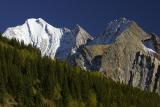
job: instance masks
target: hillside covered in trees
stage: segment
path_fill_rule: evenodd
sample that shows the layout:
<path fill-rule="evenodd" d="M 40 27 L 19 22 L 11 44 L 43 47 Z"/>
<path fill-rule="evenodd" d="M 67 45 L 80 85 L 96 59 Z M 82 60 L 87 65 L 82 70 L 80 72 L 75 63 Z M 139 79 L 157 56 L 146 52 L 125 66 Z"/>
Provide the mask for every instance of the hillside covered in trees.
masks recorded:
<path fill-rule="evenodd" d="M 160 107 L 160 96 L 154 93 L 145 92 L 140 90 L 136 88 L 133 88 L 129 86 L 118 83 L 116 83 L 109 79 L 106 79 L 104 76 L 97 72 L 88 72 L 84 71 L 77 67 L 73 67 L 61 61 L 53 60 L 46 56 L 42 57 L 38 49 L 34 48 L 30 45 L 26 46 L 22 43 L 20 44 L 14 40 L 9 40 L 1 36 L 0 37 L 0 107 Z"/>

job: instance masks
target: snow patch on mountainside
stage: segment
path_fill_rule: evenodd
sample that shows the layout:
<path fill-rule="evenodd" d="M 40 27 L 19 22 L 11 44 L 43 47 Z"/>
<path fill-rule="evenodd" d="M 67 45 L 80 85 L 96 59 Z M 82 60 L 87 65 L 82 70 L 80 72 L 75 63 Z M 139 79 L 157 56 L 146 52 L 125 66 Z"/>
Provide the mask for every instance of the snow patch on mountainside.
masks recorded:
<path fill-rule="evenodd" d="M 144 44 L 146 47 L 151 49 L 155 51 L 153 41 L 151 40 L 144 42 Z"/>
<path fill-rule="evenodd" d="M 149 48 L 142 44 L 143 48 L 145 51 L 146 52 L 148 52 L 150 54 L 156 53 L 153 49 Z"/>

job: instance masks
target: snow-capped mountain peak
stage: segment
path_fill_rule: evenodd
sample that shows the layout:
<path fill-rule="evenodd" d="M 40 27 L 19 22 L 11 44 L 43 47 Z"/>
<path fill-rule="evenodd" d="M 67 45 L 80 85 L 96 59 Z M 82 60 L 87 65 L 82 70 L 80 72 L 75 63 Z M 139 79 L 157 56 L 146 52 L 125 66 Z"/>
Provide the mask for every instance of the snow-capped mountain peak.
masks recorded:
<path fill-rule="evenodd" d="M 33 18 L 26 20 L 24 24 L 16 27 L 12 27 L 7 29 L 2 35 L 10 39 L 15 38 L 20 41 L 25 41 L 23 42 L 27 45 L 30 44 L 34 46 L 35 46 L 41 50 L 43 56 L 44 55 L 51 55 L 51 56 L 53 59 L 55 55 L 55 51 L 58 49 L 60 42 L 60 40 L 63 34 L 63 32 L 61 28 L 56 28 L 52 26 L 43 20 L 43 19 L 40 18 L 36 19 Z M 52 50 L 49 49 L 52 48 Z"/>
<path fill-rule="evenodd" d="M 24 24 L 16 27 L 11 27 L 6 30 L 3 34 L 3 36 L 8 38 L 10 39 L 14 38 L 18 40 L 19 41 L 24 41 L 24 44 L 28 45 L 29 44 L 30 44 L 40 49 L 41 52 L 43 56 L 45 55 L 49 56 L 54 59 L 55 57 L 59 59 L 66 59 L 69 54 L 70 54 L 72 49 L 74 48 L 76 52 L 77 43 L 76 45 L 76 43 L 80 41 L 84 41 L 85 40 L 78 39 L 78 41 L 77 42 L 77 37 L 79 37 L 79 34 L 75 33 L 73 29 L 73 31 L 67 28 L 57 28 L 52 26 L 45 21 L 41 18 L 36 19 L 34 18 L 29 18 L 31 19 L 27 19 Z M 87 33 L 85 42 L 78 44 L 80 45 L 84 45 L 88 39 L 91 39 L 87 36 L 91 36 Z M 85 32 L 84 29 L 83 31 Z"/>

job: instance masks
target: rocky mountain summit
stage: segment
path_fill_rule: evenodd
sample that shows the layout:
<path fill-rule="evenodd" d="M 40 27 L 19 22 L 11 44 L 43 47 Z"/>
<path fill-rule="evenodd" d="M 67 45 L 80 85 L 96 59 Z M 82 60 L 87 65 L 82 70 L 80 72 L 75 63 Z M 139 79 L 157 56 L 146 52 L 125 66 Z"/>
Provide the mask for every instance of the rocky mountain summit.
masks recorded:
<path fill-rule="evenodd" d="M 71 58 L 69 61 L 72 65 L 73 64 L 77 66 L 81 66 L 84 69 L 92 71 L 93 70 L 101 72 L 107 77 L 113 79 L 114 81 L 118 81 L 122 83 L 131 85 L 135 87 L 138 87 L 144 90 L 159 92 L 160 92 L 159 80 L 160 78 L 160 69 L 159 48 L 160 44 L 159 43 L 159 37 L 152 34 L 152 35 L 148 34 L 133 21 L 128 21 L 127 19 L 123 18 L 122 19 L 114 21 L 108 24 L 108 25 L 106 29 L 102 35 L 93 40 L 91 45 L 86 46 L 81 49 L 73 56 Z"/>
<path fill-rule="evenodd" d="M 50 25 L 42 19 L 28 19 L 23 25 L 15 27 L 8 28 L 3 34 L 4 37 L 10 38 L 15 38 L 20 41 L 24 41 L 25 44 L 31 44 L 36 47 L 40 49 L 42 53 L 42 55 L 46 55 L 56 59 L 65 60 L 69 63 L 73 65 L 81 67 L 83 69 L 90 71 L 98 71 L 102 73 L 107 77 L 119 82 L 137 87 L 143 90 L 160 93 L 160 39 L 158 35 L 146 33 L 136 22 L 122 18 L 113 21 L 108 24 L 104 32 L 100 36 L 93 37 L 86 31 L 78 25 L 72 30 L 65 28 L 56 28 Z"/>

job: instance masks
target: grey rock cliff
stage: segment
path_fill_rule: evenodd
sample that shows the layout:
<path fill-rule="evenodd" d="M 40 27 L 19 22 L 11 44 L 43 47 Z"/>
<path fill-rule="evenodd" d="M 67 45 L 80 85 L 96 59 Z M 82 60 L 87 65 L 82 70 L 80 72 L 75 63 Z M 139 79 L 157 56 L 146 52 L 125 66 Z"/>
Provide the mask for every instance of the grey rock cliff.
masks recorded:
<path fill-rule="evenodd" d="M 137 87 L 143 90 L 147 90 L 152 92 L 154 91 L 158 93 L 160 93 L 160 61 L 158 57 L 159 55 L 157 46 L 153 45 L 157 49 L 153 50 L 145 46 L 144 41 L 148 40 L 146 39 L 150 39 L 155 42 L 154 43 L 154 44 L 158 44 L 155 38 L 152 37 L 141 29 L 135 22 L 127 21 L 129 24 L 126 24 L 125 19 L 120 19 L 124 21 L 118 21 L 118 27 L 123 26 L 123 28 L 120 32 L 117 30 L 114 31 L 112 35 L 109 33 L 105 33 L 91 42 L 93 43 L 78 50 L 78 52 L 70 57 L 69 62 L 74 65 L 82 67 L 84 69 L 92 71 L 93 70 L 101 72 L 107 77 L 119 82 Z M 112 25 L 117 26 L 117 23 Z M 102 37 L 103 38 L 102 43 L 101 41 Z M 128 27 L 124 27 L 124 25 L 127 26 Z M 109 38 L 109 41 L 106 39 Z M 105 37 L 106 40 L 104 40 Z M 116 27 L 114 28 L 117 29 Z"/>

